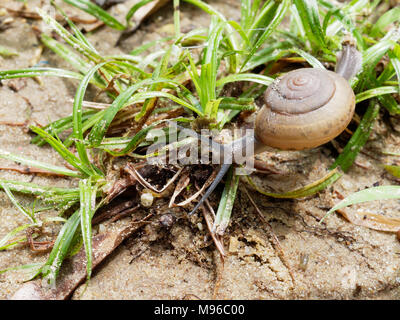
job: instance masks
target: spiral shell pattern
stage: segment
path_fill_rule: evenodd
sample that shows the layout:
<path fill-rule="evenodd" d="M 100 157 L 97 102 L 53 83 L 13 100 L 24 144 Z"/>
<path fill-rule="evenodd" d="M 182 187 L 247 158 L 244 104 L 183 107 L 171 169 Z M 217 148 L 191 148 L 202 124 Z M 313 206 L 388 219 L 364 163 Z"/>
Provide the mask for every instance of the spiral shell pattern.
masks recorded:
<path fill-rule="evenodd" d="M 316 147 L 331 140 L 341 133 L 348 125 L 354 113 L 355 103 L 355 96 L 348 82 L 341 76 L 333 72 L 321 69 L 311 68 L 304 68 L 290 72 L 274 81 L 268 88 L 264 95 L 265 104 L 258 114 L 256 121 L 256 138 L 266 145 L 285 150 L 298 150 Z"/>

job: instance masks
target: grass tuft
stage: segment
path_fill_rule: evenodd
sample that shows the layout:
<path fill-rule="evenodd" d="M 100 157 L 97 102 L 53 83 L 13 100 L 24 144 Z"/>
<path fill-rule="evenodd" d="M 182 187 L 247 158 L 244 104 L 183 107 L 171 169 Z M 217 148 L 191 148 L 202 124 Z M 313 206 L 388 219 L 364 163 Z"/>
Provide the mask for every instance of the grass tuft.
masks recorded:
<path fill-rule="evenodd" d="M 210 3 L 199 0 L 183 0 L 210 15 L 210 25 L 206 28 L 197 28 L 186 33 L 181 26 L 180 0 L 173 0 L 175 35 L 149 42 L 132 49 L 128 54 L 108 56 L 102 55 L 59 7 L 55 6 L 68 23 L 66 28 L 38 7 L 38 13 L 57 35 L 57 40 L 50 34 L 42 34 L 40 38 L 43 44 L 66 61 L 74 71 L 55 68 L 35 68 L 0 71 L 0 80 L 26 77 L 53 76 L 77 80 L 77 88 L 70 115 L 42 127 L 30 127 L 35 136 L 31 141 L 39 146 L 50 145 L 75 170 L 50 165 L 0 150 L 0 157 L 27 165 L 44 169 L 72 178 L 79 178 L 79 188 L 57 188 L 0 179 L 0 187 L 29 222 L 13 230 L 0 240 L 0 250 L 10 249 L 25 239 L 15 237 L 21 232 L 41 223 L 35 215 L 35 210 L 29 211 L 20 205 L 12 193 L 19 192 L 32 195 L 46 205 L 55 207 L 66 219 L 60 218 L 63 224 L 47 261 L 35 272 L 54 285 L 64 259 L 83 244 L 87 261 L 87 280 L 92 276 L 92 218 L 96 211 L 106 203 L 108 171 L 102 157 L 111 165 L 116 157 L 130 156 L 133 161 L 147 159 L 151 155 L 144 155 L 141 148 L 151 146 L 151 142 L 144 140 L 151 129 L 161 127 L 168 121 L 194 123 L 204 122 L 211 128 L 223 129 L 227 124 L 234 123 L 241 112 L 254 112 L 257 108 L 257 100 L 276 77 L 287 71 L 302 66 L 332 70 L 343 42 L 351 34 L 363 56 L 362 69 L 351 84 L 356 95 L 357 114 L 362 120 L 325 176 L 299 189 L 279 194 L 259 189 L 250 177 L 246 177 L 247 182 L 265 196 L 280 198 L 299 198 L 313 195 L 331 185 L 350 169 L 372 132 L 379 112 L 386 112 L 390 115 L 400 114 L 400 108 L 394 94 L 400 94 L 400 49 L 399 8 L 394 8 L 377 17 L 377 9 L 382 1 L 353 0 L 344 4 L 323 0 L 283 0 L 277 1 L 241 0 L 241 20 L 235 21 L 227 18 Z M 139 10 L 154 0 L 140 0 L 126 13 L 124 25 L 107 12 L 89 0 L 63 0 L 68 4 L 85 11 L 111 28 L 121 31 L 137 27 L 134 17 Z M 222 235 L 229 223 L 240 180 L 232 167 L 229 172 L 214 224 L 214 231 Z M 370 188 L 352 195 L 331 209 L 329 213 L 348 205 L 371 200 L 398 197 L 398 186 Z M 88 86 L 95 86 L 113 102 L 95 109 L 85 98 Z M 179 143 L 170 143 L 160 150 L 160 154 L 171 148 L 188 145 L 194 139 L 188 139 Z M 398 177 L 399 166 L 384 166 L 388 172 Z M 228 90 L 234 83 L 241 92 L 232 97 Z M 1 47 L 0 55 L 7 55 Z"/>

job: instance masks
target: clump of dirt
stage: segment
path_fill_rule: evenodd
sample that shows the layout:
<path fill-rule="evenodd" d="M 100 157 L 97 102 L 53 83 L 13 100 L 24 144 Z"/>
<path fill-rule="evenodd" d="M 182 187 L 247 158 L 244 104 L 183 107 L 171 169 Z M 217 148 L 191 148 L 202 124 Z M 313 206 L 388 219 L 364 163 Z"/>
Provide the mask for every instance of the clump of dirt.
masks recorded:
<path fill-rule="evenodd" d="M 227 253 L 223 266 L 200 211 L 195 216 L 188 218 L 184 210 L 159 211 L 165 204 L 165 199 L 156 199 L 152 211 L 135 213 L 117 223 L 128 223 L 137 215 L 142 217 L 149 213 L 154 215 L 136 231 L 97 267 L 87 288 L 78 287 L 71 299 L 182 299 L 188 297 L 230 299 L 395 299 L 400 297 L 399 253 L 400 245 L 394 234 L 381 232 L 352 224 L 336 213 L 319 222 L 336 201 L 336 194 L 346 196 L 358 190 L 375 185 L 386 185 L 396 183 L 378 166 L 386 160 L 377 152 L 399 145 L 400 135 L 381 118 L 377 120 L 372 136 L 350 171 L 332 186 L 313 197 L 297 200 L 276 200 L 251 192 L 252 197 L 262 212 L 262 219 L 252 205 L 242 187 L 252 190 L 245 182 L 241 183 L 229 226 L 223 239 Z M 53 164 L 64 163 L 50 147 L 40 147 L 30 144 L 30 136 L 23 125 L 27 123 L 45 124 L 71 113 L 71 103 L 77 83 L 71 80 L 56 78 L 6 80 L 0 88 L 0 148 L 24 156 Z M 323 177 L 337 152 L 328 145 L 310 151 L 296 152 L 267 152 L 258 157 L 274 169 L 254 179 L 262 188 L 277 192 L 292 190 Z M 43 50 L 32 28 L 32 21 L 15 16 L 10 28 L 0 31 L 0 44 L 18 52 L 18 56 L 5 59 L 0 57 L 0 70 L 28 67 L 40 62 L 55 67 L 68 68 L 65 62 L 48 50 Z M 171 5 L 158 12 L 133 35 L 115 47 L 120 32 L 107 28 L 98 29 L 87 37 L 102 54 L 126 53 L 141 43 L 154 40 L 171 32 L 173 22 Z M 25 247 L 0 252 L 0 269 L 31 263 L 45 262 L 47 254 L 35 254 Z M 0 191 L 0 238 L 19 225 L 26 223 L 25 219 L 12 205 L 4 193 Z M 66 186 L 76 185 L 76 181 L 62 178 L 0 170 L 0 178 L 32 182 L 43 185 Z M 22 272 L 11 271 L 0 275 L 0 299 L 8 299 L 20 288 L 26 276 Z M 208 26 L 209 18 L 206 14 L 183 2 L 181 6 L 183 28 L 189 30 L 194 26 Z M 399 202 L 394 200 L 361 205 L 364 210 L 394 217 L 399 215 Z M 212 1 L 214 6 L 235 20 L 239 15 L 238 1 L 219 1 Z M 112 14 L 122 18 L 128 4 L 120 4 L 112 8 Z M 22 4 L 13 0 L 3 1 L 2 5 L 17 8 Z M 18 196 L 19 200 L 29 208 L 30 197 Z M 105 223 L 94 230 L 100 234 L 104 228 L 113 228 Z M 41 1 L 29 1 L 29 9 L 39 5 Z M 221 193 L 219 188 L 211 200 L 217 200 Z M 1 160 L 0 166 L 12 166 L 10 162 Z M 275 247 L 274 237 L 279 240 L 281 248 Z M 198 170 L 199 179 L 205 174 Z M 357 210 L 361 207 L 346 209 Z"/>

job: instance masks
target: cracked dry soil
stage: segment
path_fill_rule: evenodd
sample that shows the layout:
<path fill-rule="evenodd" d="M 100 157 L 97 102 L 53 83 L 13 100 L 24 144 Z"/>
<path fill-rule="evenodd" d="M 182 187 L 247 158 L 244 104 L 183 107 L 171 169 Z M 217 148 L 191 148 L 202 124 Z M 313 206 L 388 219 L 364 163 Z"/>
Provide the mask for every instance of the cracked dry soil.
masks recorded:
<path fill-rule="evenodd" d="M 201 214 L 189 219 L 182 213 L 176 212 L 177 220 L 168 230 L 159 224 L 160 212 L 155 211 L 154 220 L 146 224 L 125 241 L 97 268 L 86 290 L 81 286 L 72 294 L 72 299 L 176 299 L 191 298 L 210 299 L 214 297 L 216 281 L 220 284 L 215 296 L 219 299 L 396 299 L 400 297 L 399 285 L 400 244 L 395 235 L 351 224 L 337 213 L 330 216 L 319 226 L 318 221 L 337 200 L 334 195 L 339 192 L 345 196 L 374 184 L 386 185 L 396 183 L 378 166 L 386 160 L 376 153 L 386 148 L 399 152 L 400 133 L 379 117 L 369 141 L 350 171 L 332 186 L 315 196 L 299 200 L 275 200 L 252 192 L 252 196 L 264 214 L 265 222 L 259 218 L 244 192 L 239 190 L 230 225 L 223 240 L 228 254 L 225 260 L 223 271 L 217 250 L 210 238 Z M 69 115 L 72 107 L 71 103 L 77 83 L 71 80 L 43 77 L 40 82 L 30 79 L 4 81 L 0 93 L 0 148 L 21 155 L 53 164 L 62 164 L 60 157 L 48 147 L 40 148 L 30 143 L 30 136 L 23 126 L 9 126 L 9 122 L 46 124 L 50 120 Z M 313 150 L 301 152 L 267 152 L 260 156 L 281 174 L 258 175 L 257 181 L 261 186 L 277 191 L 291 190 L 316 180 L 325 174 L 335 155 L 328 145 Z M 135 33 L 118 47 L 113 46 L 120 33 L 109 28 L 101 28 L 87 37 L 102 54 L 128 52 L 141 43 L 167 35 L 172 29 L 172 8 L 168 5 L 165 10 L 158 12 Z M 9 29 L 0 32 L 0 44 L 18 52 L 19 56 L 6 59 L 0 57 L 0 70 L 29 67 L 36 63 L 40 52 L 40 44 L 31 27 L 40 22 L 15 17 Z M 33 254 L 24 246 L 0 253 L 0 269 L 35 262 L 44 262 L 47 254 Z M 4 193 L 0 191 L 0 238 L 18 225 L 26 223 L 25 219 L 12 205 Z M 44 185 L 73 186 L 76 182 L 65 179 L 0 170 L 0 178 L 28 181 Z M 11 271 L 0 275 L 0 299 L 8 299 L 20 288 L 26 276 L 22 271 Z M 394 217 L 399 216 L 399 201 L 392 200 L 366 204 L 345 210 L 357 210 L 357 208 Z M 209 24 L 207 15 L 187 4 L 182 3 L 182 28 Z M 212 3 L 220 10 L 234 18 L 240 14 L 238 1 L 217 1 Z M 65 62 L 45 48 L 39 59 L 54 67 L 68 68 Z M 272 236 L 265 221 L 267 221 L 280 242 L 288 264 L 283 263 L 271 240 Z M 111 9 L 115 16 L 123 17 L 125 5 L 117 5 Z M 2 6 L 17 7 L 22 3 L 12 0 L 1 0 Z M 17 196 L 22 203 L 28 206 L 32 198 Z M 1 167 L 14 165 L 8 161 L 0 160 Z M 213 197 L 214 204 L 222 192 L 219 188 Z M 31 8 L 41 3 L 35 0 L 28 3 Z M 86 16 L 67 7 L 67 12 Z M 156 201 L 156 208 L 162 206 L 163 199 Z M 49 235 L 55 236 L 55 230 L 49 228 Z M 292 270 L 295 283 L 291 278 L 288 267 Z"/>

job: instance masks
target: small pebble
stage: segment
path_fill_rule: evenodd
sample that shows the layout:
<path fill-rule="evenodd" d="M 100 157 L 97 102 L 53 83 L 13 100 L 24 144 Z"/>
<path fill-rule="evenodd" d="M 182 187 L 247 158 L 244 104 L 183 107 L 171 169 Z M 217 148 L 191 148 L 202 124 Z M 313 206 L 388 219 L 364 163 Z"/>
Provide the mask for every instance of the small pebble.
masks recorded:
<path fill-rule="evenodd" d="M 165 214 L 160 217 L 159 221 L 161 225 L 162 226 L 168 229 L 171 228 L 174 223 L 175 223 L 176 219 L 172 214 Z"/>
<path fill-rule="evenodd" d="M 142 193 L 141 198 L 141 202 L 142 206 L 147 207 L 151 207 L 153 203 L 154 198 L 152 194 L 150 193 Z"/>

